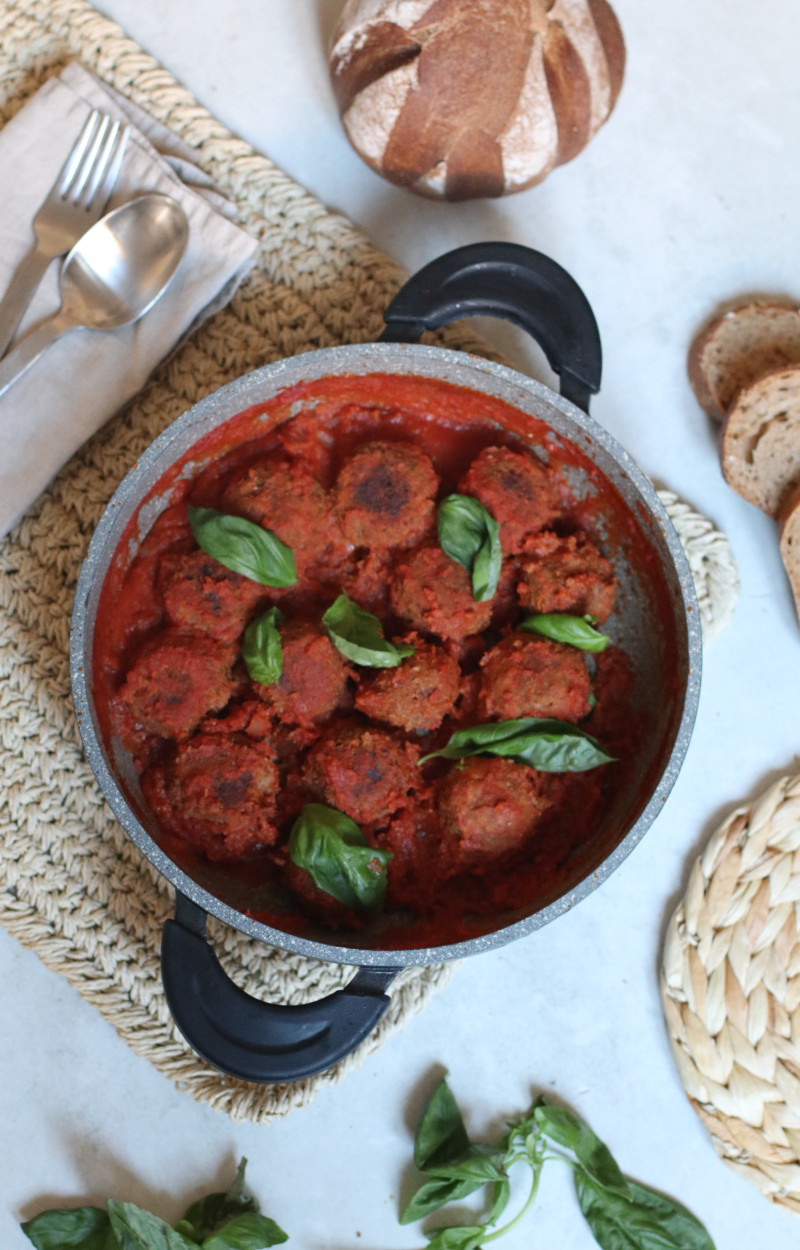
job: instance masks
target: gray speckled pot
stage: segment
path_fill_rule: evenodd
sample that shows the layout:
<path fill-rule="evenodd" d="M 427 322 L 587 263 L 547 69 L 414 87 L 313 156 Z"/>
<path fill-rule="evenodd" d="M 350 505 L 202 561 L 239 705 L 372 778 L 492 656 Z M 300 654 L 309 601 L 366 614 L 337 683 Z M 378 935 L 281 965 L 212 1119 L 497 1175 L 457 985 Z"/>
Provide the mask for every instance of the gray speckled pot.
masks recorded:
<path fill-rule="evenodd" d="M 376 344 L 326 349 L 264 367 L 215 392 L 179 418 L 145 452 L 115 492 L 96 530 L 79 580 L 74 609 L 71 654 L 74 699 L 87 755 L 111 808 L 133 840 L 176 889 L 225 922 L 268 943 L 312 957 L 357 964 L 423 964 L 460 957 L 516 939 L 553 920 L 598 886 L 627 856 L 661 810 L 685 756 L 697 708 L 701 662 L 701 632 L 693 581 L 682 547 L 650 481 L 609 434 L 590 417 L 546 387 L 503 366 L 439 348 L 400 344 Z M 637 572 L 618 556 L 615 569 L 620 580 L 620 606 L 612 618 L 611 632 L 633 659 L 639 674 L 659 671 L 658 647 L 664 628 L 673 631 L 679 666 L 674 691 L 666 699 L 662 680 L 646 695 L 654 704 L 653 723 L 661 726 L 661 740 L 643 744 L 643 775 L 657 768 L 649 795 L 621 823 L 612 849 L 598 862 L 588 864 L 582 879 L 535 911 L 480 937 L 442 947 L 384 951 L 336 942 L 322 932 L 309 941 L 253 920 L 229 900 L 236 891 L 209 885 L 219 871 L 190 878 L 160 849 L 129 760 L 118 744 L 101 741 L 92 699 L 92 645 L 98 598 L 104 576 L 126 526 L 162 474 L 206 433 L 240 412 L 297 383 L 329 376 L 376 373 L 410 374 L 438 379 L 495 396 L 549 423 L 555 432 L 579 447 L 597 465 L 625 499 L 654 549 L 674 618 L 654 628 L 651 606 Z M 138 534 L 142 539 L 169 497 L 152 499 L 138 515 Z"/>

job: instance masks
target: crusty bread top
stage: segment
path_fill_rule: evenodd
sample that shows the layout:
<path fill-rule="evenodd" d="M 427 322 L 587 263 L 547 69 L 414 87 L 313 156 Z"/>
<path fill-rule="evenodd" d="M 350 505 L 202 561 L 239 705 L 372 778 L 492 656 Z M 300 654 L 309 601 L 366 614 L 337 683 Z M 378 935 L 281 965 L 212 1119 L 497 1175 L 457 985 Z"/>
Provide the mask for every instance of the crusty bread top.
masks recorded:
<path fill-rule="evenodd" d="M 723 419 L 740 392 L 770 371 L 800 362 L 800 310 L 793 304 L 776 300 L 749 300 L 718 314 L 699 331 L 691 345 L 688 360 L 689 379 L 701 408 L 716 419 Z"/>
<path fill-rule="evenodd" d="M 792 590 L 798 617 L 800 619 L 800 485 L 789 496 L 782 510 L 779 518 L 780 552 Z"/>
<path fill-rule="evenodd" d="M 800 364 L 772 371 L 742 391 L 727 416 L 722 432 L 721 454 L 723 474 L 733 489 L 770 515 L 777 517 L 794 488 L 800 485 Z"/>

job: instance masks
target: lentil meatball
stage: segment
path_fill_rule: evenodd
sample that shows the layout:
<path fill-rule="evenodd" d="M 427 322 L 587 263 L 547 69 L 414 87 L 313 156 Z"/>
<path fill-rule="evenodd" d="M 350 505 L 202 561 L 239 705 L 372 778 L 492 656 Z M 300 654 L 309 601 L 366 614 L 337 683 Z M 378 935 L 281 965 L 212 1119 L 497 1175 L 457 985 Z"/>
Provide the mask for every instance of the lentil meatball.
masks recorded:
<path fill-rule="evenodd" d="M 482 632 L 489 624 L 492 614 L 492 601 L 477 602 L 473 599 L 471 579 L 465 568 L 445 554 L 439 547 L 423 547 L 397 566 L 391 588 L 390 597 L 392 606 L 397 615 L 416 627 L 445 639 L 460 639 L 468 635 Z"/>
<path fill-rule="evenodd" d="M 547 530 L 526 546 L 526 556 L 521 562 L 518 592 L 522 606 L 540 613 L 563 612 L 577 615 L 592 614 L 602 623 L 613 610 L 616 593 L 616 580 L 611 563 L 583 533 L 562 538 Z"/>
<path fill-rule="evenodd" d="M 308 755 L 303 773 L 303 784 L 312 797 L 348 814 L 357 824 L 385 826 L 392 815 L 408 805 L 410 793 L 416 785 L 414 754 L 410 747 L 401 747 L 387 732 L 354 725 L 348 725 L 330 731 L 314 745 Z"/>
<path fill-rule="evenodd" d="M 228 569 L 203 551 L 199 550 L 190 554 L 164 555 L 159 562 L 158 583 L 165 609 L 170 620 L 173 624 L 208 635 L 222 642 L 233 642 L 238 639 L 255 607 L 264 597 L 264 588 L 257 583 Z"/>
<path fill-rule="evenodd" d="M 434 499 L 439 483 L 431 458 L 415 444 L 407 443 L 370 442 L 359 448 L 340 470 L 336 486 L 337 507 L 344 536 L 354 547 L 406 547 L 420 541 L 432 530 L 435 519 Z"/>
<path fill-rule="evenodd" d="M 499 524 L 501 545 L 505 553 L 515 554 L 521 552 L 526 538 L 541 529 L 553 518 L 558 509 L 557 500 L 546 468 L 533 454 L 522 454 L 503 447 L 486 447 L 473 462 L 459 485 L 459 492 L 477 498 Z"/>
<path fill-rule="evenodd" d="M 591 682 L 584 654 L 578 649 L 564 644 L 522 633 L 513 633 L 485 654 L 481 661 L 481 680 L 479 707 L 483 718 L 502 720 L 524 717 L 551 717 L 567 721 L 578 721 L 590 713 Z"/>
<path fill-rule="evenodd" d="M 280 540 L 292 549 L 299 578 L 328 551 L 332 540 L 332 510 L 329 495 L 308 469 L 298 461 L 274 455 L 257 461 L 231 479 L 223 492 L 221 509 L 244 517 L 275 533 Z"/>
<path fill-rule="evenodd" d="M 285 721 L 303 726 L 308 726 L 330 715 L 348 700 L 348 679 L 352 671 L 326 634 L 312 624 L 300 621 L 293 621 L 280 628 L 282 651 L 282 670 L 280 679 L 273 685 L 254 684 L 255 692 Z"/>
<path fill-rule="evenodd" d="M 201 732 L 187 742 L 179 744 L 172 760 L 149 769 L 142 778 L 143 791 L 154 813 L 166 831 L 189 841 L 211 860 L 235 859 L 261 845 L 272 845 L 279 834 L 274 823 L 276 797 L 279 785 L 278 771 L 271 757 L 271 749 L 266 742 L 255 742 L 239 735 L 227 737 Z"/>
<path fill-rule="evenodd" d="M 364 678 L 357 691 L 355 701 L 357 709 L 369 717 L 389 723 L 410 732 L 435 729 L 453 709 L 459 694 L 460 670 L 455 658 L 436 645 L 424 642 L 412 634 L 398 640 L 415 646 L 415 652 L 396 667 L 379 671 L 374 677 Z"/>
<path fill-rule="evenodd" d="M 563 780 L 556 775 L 539 773 L 525 765 L 506 759 L 475 757 L 452 769 L 445 780 L 439 798 L 440 826 L 443 834 L 442 867 L 446 875 L 484 863 L 519 847 L 535 832 L 542 818 L 557 801 L 563 789 Z"/>
<path fill-rule="evenodd" d="M 239 684 L 232 671 L 237 652 L 234 646 L 194 635 L 176 628 L 169 628 L 158 635 L 143 647 L 129 669 L 126 680 L 117 697 L 135 724 L 151 734 L 178 739 L 188 738 L 208 712 L 220 710 L 228 703 Z"/>

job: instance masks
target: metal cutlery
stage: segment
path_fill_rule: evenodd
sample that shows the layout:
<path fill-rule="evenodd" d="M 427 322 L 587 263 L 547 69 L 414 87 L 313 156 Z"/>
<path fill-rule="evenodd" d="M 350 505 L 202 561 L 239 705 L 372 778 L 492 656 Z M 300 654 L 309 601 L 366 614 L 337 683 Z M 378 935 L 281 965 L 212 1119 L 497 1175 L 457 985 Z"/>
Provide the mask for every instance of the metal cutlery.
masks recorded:
<path fill-rule="evenodd" d="M 170 197 L 160 193 L 147 193 L 123 204 L 96 223 L 79 239 L 64 261 L 60 281 L 62 304 L 58 312 L 25 335 L 0 363 L 0 397 L 15 382 L 52 342 L 71 329 L 111 330 L 127 325 L 141 317 L 166 290 L 185 252 L 189 233 L 188 219 L 182 207 Z"/>
<path fill-rule="evenodd" d="M 117 179 L 129 134 L 129 127 L 94 109 L 88 118 L 51 190 L 32 221 L 35 243 L 16 270 L 0 304 L 0 357 L 4 354 L 34 293 L 51 259 L 67 252 L 86 231 L 101 217 Z"/>

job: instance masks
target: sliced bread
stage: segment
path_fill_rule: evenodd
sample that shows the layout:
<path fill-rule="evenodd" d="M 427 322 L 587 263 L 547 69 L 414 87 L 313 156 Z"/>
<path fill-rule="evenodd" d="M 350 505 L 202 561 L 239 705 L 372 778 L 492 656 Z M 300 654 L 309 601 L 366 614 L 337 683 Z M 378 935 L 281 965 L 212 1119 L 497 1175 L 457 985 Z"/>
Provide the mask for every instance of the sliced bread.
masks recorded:
<path fill-rule="evenodd" d="M 793 594 L 798 617 L 800 619 L 800 486 L 789 495 L 779 518 L 780 552 Z"/>
<path fill-rule="evenodd" d="M 754 299 L 734 306 L 715 316 L 700 331 L 691 345 L 688 362 L 689 379 L 701 408 L 715 419 L 722 420 L 740 392 L 770 371 L 800 362 L 800 309 L 788 302 Z"/>
<path fill-rule="evenodd" d="M 794 488 L 800 484 L 800 364 L 773 371 L 753 383 L 742 392 L 730 410 L 723 426 L 721 446 L 722 471 L 728 484 L 742 496 L 772 516 L 777 517 Z"/>

